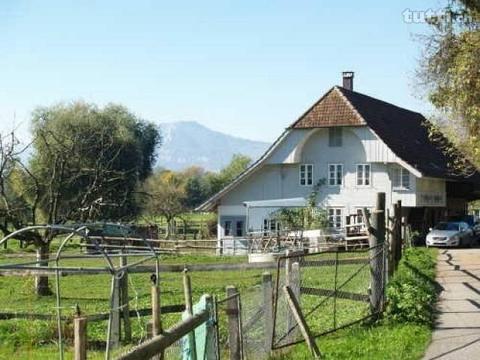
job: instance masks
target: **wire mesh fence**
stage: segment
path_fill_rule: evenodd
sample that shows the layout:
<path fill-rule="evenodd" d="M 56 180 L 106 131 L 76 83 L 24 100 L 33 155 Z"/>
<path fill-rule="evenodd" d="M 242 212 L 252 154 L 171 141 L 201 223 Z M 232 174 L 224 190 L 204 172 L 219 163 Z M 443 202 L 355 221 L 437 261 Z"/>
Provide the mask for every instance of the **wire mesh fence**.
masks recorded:
<path fill-rule="evenodd" d="M 384 246 L 379 246 L 372 249 L 343 252 L 331 251 L 306 254 L 294 252 L 279 258 L 276 274 L 262 274 L 263 270 L 273 268 L 271 263 L 262 268 L 251 266 L 240 270 L 227 267 L 214 271 L 192 272 L 194 302 L 205 292 L 222 298 L 225 285 L 233 284 L 238 286 L 238 290 L 233 297 L 216 301 L 216 340 L 219 348 L 215 351 L 215 359 L 230 358 L 232 350 L 238 352 L 241 359 L 269 359 L 271 349 L 276 349 L 303 341 L 298 324 L 285 297 L 284 286 L 289 286 L 297 299 L 313 336 L 319 336 L 364 319 L 372 315 L 372 309 L 383 303 L 385 276 Z M 111 251 L 108 256 L 116 267 L 115 276 L 120 282 L 127 282 L 121 287 L 128 292 L 120 296 L 117 303 L 113 303 L 110 288 L 112 275 L 99 267 L 105 267 L 104 260 L 91 253 L 86 255 L 74 253 L 72 248 L 67 253 L 58 265 L 67 270 L 76 267 L 81 271 L 88 262 L 94 271 L 83 274 L 79 271 L 62 273 L 60 287 L 54 290 L 61 300 L 62 336 L 66 347 L 71 347 L 73 339 L 71 320 L 75 315 L 77 304 L 88 319 L 88 350 L 101 354 L 109 340 L 108 321 L 112 312 L 118 312 L 118 331 L 117 344 L 111 347 L 110 355 L 114 357 L 139 345 L 149 338 L 147 327 L 152 314 L 151 281 L 149 274 L 126 270 L 121 267 L 135 264 L 143 254 Z M 32 333 L 28 337 L 39 341 L 32 343 L 32 349 L 46 340 L 54 344 L 57 338 L 57 325 L 55 320 L 57 305 L 53 296 L 40 301 L 31 294 L 33 279 L 24 277 L 0 281 L 3 287 L 10 287 L 18 302 L 12 302 L 3 310 L 9 312 L 31 312 L 50 317 L 18 327 Z M 162 307 L 184 304 L 184 292 L 180 273 L 165 271 L 160 274 L 160 284 L 162 296 Z M 166 349 L 165 359 L 185 358 L 185 337 L 177 340 Z M 162 315 L 163 328 L 167 329 L 181 321 L 183 308 Z M 125 318 L 129 319 L 130 339 L 126 339 Z M 12 319 L 12 328 L 29 319 Z M 51 285 L 55 284 L 54 271 L 49 271 Z M 153 268 L 154 259 L 141 263 Z M 128 303 L 128 314 L 123 314 Z"/>
<path fill-rule="evenodd" d="M 217 359 L 237 358 L 240 359 L 266 359 L 270 357 L 273 322 L 273 294 L 272 277 L 270 273 L 263 274 L 264 282 L 260 285 L 256 285 L 240 292 L 231 292 L 231 295 L 221 300 L 217 300 L 217 328 L 218 350 Z"/>
<path fill-rule="evenodd" d="M 273 348 L 278 349 L 304 341 L 297 322 L 285 294 L 286 286 L 290 287 L 297 300 L 306 323 L 313 337 L 321 336 L 370 317 L 382 305 L 384 297 L 385 273 L 384 244 L 371 249 L 342 252 L 331 251 L 307 254 L 292 253 L 278 259 L 278 263 L 275 293 L 274 327 Z M 372 299 L 378 302 L 372 311 Z"/>

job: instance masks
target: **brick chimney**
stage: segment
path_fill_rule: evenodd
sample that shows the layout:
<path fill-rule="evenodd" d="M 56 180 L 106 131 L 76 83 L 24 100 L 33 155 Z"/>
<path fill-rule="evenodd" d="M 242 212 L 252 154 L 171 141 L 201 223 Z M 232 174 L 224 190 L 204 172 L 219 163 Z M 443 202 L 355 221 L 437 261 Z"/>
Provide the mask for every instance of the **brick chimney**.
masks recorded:
<path fill-rule="evenodd" d="M 348 90 L 353 91 L 353 84 L 354 72 L 352 71 L 344 71 L 343 73 L 342 71 L 343 83 L 343 88 L 347 89 Z"/>

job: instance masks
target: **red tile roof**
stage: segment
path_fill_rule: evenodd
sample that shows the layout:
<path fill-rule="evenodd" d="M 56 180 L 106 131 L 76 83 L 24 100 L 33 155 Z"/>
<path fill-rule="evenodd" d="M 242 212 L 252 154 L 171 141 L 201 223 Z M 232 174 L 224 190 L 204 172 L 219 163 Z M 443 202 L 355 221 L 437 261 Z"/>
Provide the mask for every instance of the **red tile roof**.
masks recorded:
<path fill-rule="evenodd" d="M 332 88 L 291 126 L 293 128 L 314 128 L 321 127 L 346 126 L 365 125 L 364 121 L 350 104 L 345 99 L 342 93 L 336 88 Z"/>
<path fill-rule="evenodd" d="M 422 114 L 402 108 L 369 96 L 340 87 L 334 87 L 329 91 L 292 125 L 291 128 L 307 128 L 341 126 L 351 126 L 368 125 L 398 157 L 415 168 L 425 176 L 431 177 L 448 178 L 478 182 L 480 178 L 478 172 L 473 174 L 466 180 L 464 175 L 456 174 L 454 169 L 449 166 L 453 160 L 447 155 L 440 144 L 433 142 L 430 137 L 428 128 L 431 124 Z"/>

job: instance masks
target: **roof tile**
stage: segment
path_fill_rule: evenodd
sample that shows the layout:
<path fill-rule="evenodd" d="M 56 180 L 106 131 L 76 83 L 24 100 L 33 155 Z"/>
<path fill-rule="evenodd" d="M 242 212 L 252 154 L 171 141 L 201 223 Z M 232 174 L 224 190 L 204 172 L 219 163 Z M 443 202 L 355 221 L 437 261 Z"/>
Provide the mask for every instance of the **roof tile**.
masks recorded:
<path fill-rule="evenodd" d="M 365 125 L 364 121 L 358 115 L 351 106 L 344 98 L 340 92 L 334 88 L 318 101 L 304 114 L 290 127 L 295 128 L 312 128 L 338 126 L 348 126 Z"/>

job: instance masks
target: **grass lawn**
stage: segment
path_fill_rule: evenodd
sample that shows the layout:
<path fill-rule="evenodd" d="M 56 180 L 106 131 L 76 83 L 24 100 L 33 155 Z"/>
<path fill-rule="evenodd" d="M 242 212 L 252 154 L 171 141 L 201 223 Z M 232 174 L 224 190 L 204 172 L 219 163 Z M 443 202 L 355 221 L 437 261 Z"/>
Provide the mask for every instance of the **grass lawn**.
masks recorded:
<path fill-rule="evenodd" d="M 431 333 L 430 327 L 426 325 L 406 324 L 378 324 L 370 326 L 354 326 L 320 338 L 317 342 L 319 348 L 323 355 L 322 359 L 355 360 L 363 359 L 367 360 L 412 360 L 421 358 L 430 339 Z M 303 359 L 311 359 L 312 357 L 306 345 L 302 344 L 296 346 L 292 351 L 282 356 L 277 357 L 278 360 Z"/>
<path fill-rule="evenodd" d="M 57 357 L 56 336 L 56 321 L 26 320 L 17 319 L 15 320 L 0 320 L 0 359 L 33 359 L 51 359 Z M 72 316 L 77 303 L 83 312 L 87 314 L 108 313 L 111 276 L 103 275 L 70 275 L 61 277 L 62 315 Z M 56 314 L 55 295 L 39 298 L 33 294 L 34 277 L 0 276 L 0 312 Z M 260 283 L 262 270 L 247 270 L 240 273 L 236 271 L 191 272 L 194 302 L 198 300 L 204 293 L 225 297 L 225 285 L 235 285 L 242 291 Z M 129 274 L 129 283 L 130 309 L 150 308 L 150 274 L 143 274 Z M 162 305 L 171 305 L 184 303 L 181 273 L 161 273 L 161 297 Z M 204 263 L 233 263 L 246 262 L 246 257 L 225 257 L 202 255 L 166 255 L 161 257 L 161 264 L 180 264 L 184 265 Z M 107 321 L 88 323 L 88 338 L 95 348 L 95 343 L 99 344 L 106 339 Z M 140 318 L 131 318 L 133 337 L 137 343 L 146 335 L 146 327 L 149 316 Z M 105 267 L 105 263 L 100 259 L 63 260 L 59 266 Z M 27 251 L 21 260 L 12 258 L 8 250 L 0 256 L 0 263 L 23 262 L 31 261 L 34 254 Z M 180 314 L 167 314 L 163 316 L 164 326 L 169 327 L 180 320 Z M 64 326 L 64 333 L 67 340 L 67 352 L 71 352 L 72 332 L 72 325 L 67 322 Z M 88 352 L 92 358 L 103 358 L 103 345 L 97 345 L 99 352 Z M 54 290 L 55 280 L 51 276 L 50 285 Z M 133 262 L 139 258 L 133 258 L 128 261 Z"/>
<path fill-rule="evenodd" d="M 317 343 L 323 355 L 322 359 L 388 360 L 401 359 L 406 359 L 410 360 L 421 359 L 431 339 L 434 304 L 436 297 L 433 281 L 435 277 L 435 265 L 437 253 L 437 249 L 414 248 L 408 250 L 401 263 L 398 271 L 390 283 L 388 292 L 392 298 L 387 306 L 387 311 L 384 318 L 373 324 L 362 324 L 347 328 L 317 339 Z M 282 360 L 293 359 L 311 359 L 310 353 L 305 344 L 295 345 L 288 353 L 275 357 Z"/>
<path fill-rule="evenodd" d="M 326 359 L 415 359 L 421 356 L 430 337 L 429 324 L 404 323 L 389 321 L 383 321 L 369 326 L 355 326 L 320 338 L 318 344 Z M 56 336 L 56 323 L 52 321 L 19 320 L 0 320 L 0 359 L 51 359 L 57 357 Z M 69 275 L 61 278 L 62 314 L 72 316 L 77 303 L 86 315 L 103 313 L 109 310 L 110 275 Z M 0 276 L 0 312 L 10 312 L 55 314 L 55 296 L 38 298 L 33 293 L 34 277 Z M 252 289 L 257 289 L 262 280 L 262 270 L 195 272 L 191 272 L 194 302 L 205 293 L 225 297 L 225 285 L 235 285 L 242 294 L 253 294 Z M 342 290 L 366 294 L 369 282 L 369 266 L 359 269 L 359 264 L 342 266 L 336 275 L 332 266 L 302 268 L 302 286 L 326 288 L 332 288 L 334 276 L 339 284 L 355 273 L 354 281 L 347 283 Z M 129 274 L 130 309 L 150 308 L 150 285 L 149 274 Z M 182 273 L 161 273 L 161 305 L 183 304 Z M 164 264 L 234 263 L 247 261 L 245 257 L 222 257 L 203 255 L 164 255 L 160 261 Z M 90 343 L 89 358 L 102 359 L 107 322 L 89 322 L 88 335 Z M 368 311 L 368 304 L 340 299 L 337 303 L 337 324 L 341 324 Z M 316 333 L 331 327 L 331 304 L 325 304 L 320 311 L 314 311 L 307 319 Z M 146 334 L 147 317 L 131 319 L 134 342 L 140 342 Z M 281 359 L 309 359 L 310 355 L 304 345 L 298 345 L 285 354 Z M 61 266 L 105 266 L 103 259 L 83 260 L 63 260 Z M 72 325 L 66 322 L 64 329 L 67 345 L 66 358 L 71 359 Z M 319 297 L 302 295 L 302 306 L 307 312 L 318 304 Z M 180 314 L 163 315 L 164 327 L 168 328 L 180 320 Z M 0 264 L 14 261 L 9 252 L 0 251 Z M 33 253 L 24 251 L 24 261 L 29 261 Z M 434 250 L 423 252 L 433 257 Z M 113 354 L 118 354 L 127 348 L 121 348 Z M 339 258 L 354 256 L 346 253 Z M 54 288 L 54 277 L 50 287 Z M 249 304 L 256 309 L 256 303 Z"/>

